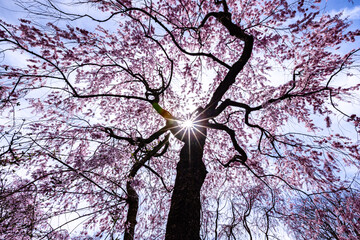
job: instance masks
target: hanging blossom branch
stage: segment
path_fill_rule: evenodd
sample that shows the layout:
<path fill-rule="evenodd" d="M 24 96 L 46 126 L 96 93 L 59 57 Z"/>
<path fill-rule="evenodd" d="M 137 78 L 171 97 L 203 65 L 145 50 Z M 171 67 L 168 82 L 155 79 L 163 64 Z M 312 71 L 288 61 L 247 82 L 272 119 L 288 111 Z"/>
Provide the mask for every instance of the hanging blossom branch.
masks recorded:
<path fill-rule="evenodd" d="M 0 27 L 5 30 L 9 37 L 4 34 L 0 37 L 0 42 L 5 42 L 13 45 L 18 48 L 18 49 L 27 53 L 38 59 L 42 60 L 51 66 L 59 73 L 61 77 L 57 77 L 45 75 L 40 75 L 18 74 L 19 76 L 17 81 L 11 93 L 12 94 L 14 93 L 16 86 L 20 83 L 22 78 L 27 77 L 41 77 L 59 79 L 63 80 L 70 89 L 73 97 L 85 99 L 88 98 L 111 97 L 130 99 L 134 99 L 149 102 L 149 99 L 142 97 L 138 96 L 134 96 L 119 94 L 106 93 L 92 94 L 80 94 L 76 89 L 76 88 L 70 81 L 58 64 L 39 54 L 25 46 L 21 43 L 20 39 L 13 34 L 4 24 L 0 23 Z M 115 66 L 120 67 L 133 77 L 137 78 L 140 76 L 133 74 L 130 70 L 118 65 Z M 81 66 L 100 66 L 97 64 L 92 64 L 88 63 Z M 147 82 L 142 79 L 141 81 L 142 83 Z M 110 65 L 100 65 L 103 67 Z M 8 76 L 13 76 L 12 74 Z M 11 37 L 12 39 L 8 38 Z"/>
<path fill-rule="evenodd" d="M 126 199 L 116 194 L 112 191 L 111 192 L 108 190 L 104 188 L 94 181 L 89 177 L 84 174 L 79 170 L 74 168 L 68 164 L 63 161 L 55 155 L 51 153 L 48 153 L 47 156 L 48 156 L 56 161 L 60 163 L 72 171 L 80 176 L 93 184 L 100 189 L 108 194 L 117 198 L 123 201 L 126 200 Z"/>
<path fill-rule="evenodd" d="M 131 12 L 140 12 L 154 20 L 158 24 L 159 24 L 164 31 L 168 34 L 175 45 L 180 51 L 190 56 L 202 56 L 210 58 L 221 65 L 229 69 L 231 69 L 229 65 L 222 61 L 212 54 L 210 53 L 197 52 L 197 53 L 188 51 L 181 46 L 172 32 L 161 20 L 162 15 L 155 10 L 151 8 L 151 6 L 149 10 L 133 7 L 129 7 L 121 1 L 116 1 L 117 4 L 123 8 L 119 11 L 112 12 L 110 16 L 103 19 L 98 18 L 88 14 L 78 14 L 74 13 L 66 12 L 62 10 L 53 4 L 52 1 L 49 1 L 49 4 L 60 13 L 66 16 L 71 16 L 75 17 L 69 20 L 73 21 L 82 18 L 86 17 L 96 22 L 106 22 L 118 15 L 123 14 L 127 14 L 131 18 L 139 22 L 137 19 L 132 16 Z M 203 21 L 197 29 L 200 29 L 204 25 L 206 21 L 213 14 L 209 14 L 211 15 L 205 17 Z M 40 14 L 42 13 L 34 11 L 35 14 Z M 157 15 L 153 15 L 153 13 L 157 13 Z"/>
<path fill-rule="evenodd" d="M 275 145 L 276 138 L 268 131 L 264 128 L 257 124 L 250 123 L 249 118 L 251 113 L 265 108 L 272 104 L 276 104 L 281 101 L 298 97 L 308 97 L 325 91 L 329 91 L 329 96 L 331 104 L 334 108 L 345 116 L 350 117 L 344 112 L 337 108 L 333 101 L 333 93 L 334 89 L 329 86 L 334 77 L 340 73 L 341 71 L 345 69 L 346 64 L 351 57 L 355 54 L 360 51 L 360 49 L 356 49 L 348 54 L 342 62 L 339 68 L 331 75 L 327 81 L 325 86 L 318 89 L 306 92 L 294 93 L 290 93 L 296 88 L 295 81 L 295 77 L 300 74 L 294 71 L 293 75 L 293 79 L 291 88 L 283 95 L 277 98 L 273 98 L 269 99 L 266 103 L 259 105 L 255 107 L 251 107 L 247 104 L 238 102 L 228 99 L 224 101 L 214 110 L 213 117 L 215 117 L 222 113 L 228 106 L 231 106 L 241 108 L 245 110 L 245 114 L 244 121 L 246 125 L 250 127 L 260 129 L 261 133 L 258 143 L 258 149 L 262 154 L 261 146 L 261 142 L 264 135 L 269 139 L 277 155 L 264 154 L 272 157 L 276 157 L 274 158 L 282 157 Z M 285 142 L 282 143 L 286 144 Z"/>
<path fill-rule="evenodd" d="M 128 176 L 129 180 L 126 183 L 127 196 L 128 210 L 126 222 L 126 227 L 127 227 L 125 231 L 124 240 L 133 239 L 136 224 L 137 224 L 136 218 L 138 210 L 139 197 L 134 187 L 137 185 L 134 182 L 134 178 L 141 167 L 146 166 L 145 164 L 163 148 L 167 144 L 170 135 L 168 134 L 165 138 L 156 145 L 152 150 L 147 152 L 141 159 L 137 159 L 136 154 L 134 154 L 135 162 L 131 168 L 130 172 Z M 167 191 L 169 190 L 164 183 L 163 180 L 158 173 L 151 169 L 151 172 L 155 173 L 156 176 L 160 177 L 162 183 Z"/>
<path fill-rule="evenodd" d="M 232 161 L 239 160 L 242 162 L 240 163 L 245 163 L 247 159 L 247 155 L 245 151 L 239 145 L 236 139 L 235 132 L 233 129 L 231 129 L 225 125 L 221 124 L 208 124 L 208 127 L 214 129 L 222 130 L 226 132 L 230 137 L 232 142 L 235 149 L 240 155 L 241 156 L 235 156 Z M 230 163 L 226 164 L 229 165 Z"/>

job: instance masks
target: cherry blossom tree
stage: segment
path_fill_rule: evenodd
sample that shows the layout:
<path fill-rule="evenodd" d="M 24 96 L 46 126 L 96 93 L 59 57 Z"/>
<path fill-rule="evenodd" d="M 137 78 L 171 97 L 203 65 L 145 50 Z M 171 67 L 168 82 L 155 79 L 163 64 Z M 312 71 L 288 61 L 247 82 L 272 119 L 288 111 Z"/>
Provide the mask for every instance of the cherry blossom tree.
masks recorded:
<path fill-rule="evenodd" d="M 356 112 L 360 82 L 357 77 L 359 49 L 350 47 L 357 44 L 360 31 L 341 13 L 329 15 L 320 0 L 222 0 L 196 1 L 104 0 L 68 1 L 38 0 L 29 2 L 22 0 L 17 3 L 29 14 L 17 23 L 0 20 L 0 38 L 2 59 L 0 88 L 1 136 L 0 237 L 8 239 L 83 239 L 92 237 L 98 239 L 280 239 L 285 235 L 317 239 L 359 237 L 359 189 L 353 182 L 358 180 L 360 161 L 359 141 L 360 119 Z"/>

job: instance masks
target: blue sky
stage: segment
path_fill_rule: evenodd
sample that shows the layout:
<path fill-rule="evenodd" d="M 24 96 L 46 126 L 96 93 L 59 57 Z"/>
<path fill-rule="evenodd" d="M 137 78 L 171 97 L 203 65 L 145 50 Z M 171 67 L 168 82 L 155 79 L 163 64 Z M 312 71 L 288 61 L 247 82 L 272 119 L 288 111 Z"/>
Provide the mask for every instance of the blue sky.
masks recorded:
<path fill-rule="evenodd" d="M 347 0 L 328 0 L 327 3 L 328 7 L 331 9 L 338 9 L 346 7 L 351 8 L 354 6 L 359 4 L 359 0 L 354 0 L 354 3 L 351 3 Z"/>
<path fill-rule="evenodd" d="M 354 2 L 355 3 L 351 3 L 347 0 L 329 0 L 325 3 L 326 5 L 328 10 L 338 11 L 343 9 L 347 12 L 351 12 L 353 16 L 350 17 L 355 18 L 360 21 L 360 0 L 353 0 Z M 14 0 L 0 0 L 0 17 L 3 18 L 12 18 L 16 17 L 17 14 L 13 12 L 9 12 L 8 9 L 15 10 L 17 7 Z M 24 15 L 19 12 L 18 15 Z"/>

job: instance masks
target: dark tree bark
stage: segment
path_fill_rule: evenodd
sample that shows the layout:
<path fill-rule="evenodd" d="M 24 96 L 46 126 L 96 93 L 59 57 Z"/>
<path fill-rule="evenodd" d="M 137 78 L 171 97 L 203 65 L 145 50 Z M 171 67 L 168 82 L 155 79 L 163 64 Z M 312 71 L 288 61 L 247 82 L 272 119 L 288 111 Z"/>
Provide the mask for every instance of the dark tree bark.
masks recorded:
<path fill-rule="evenodd" d="M 199 240 L 200 224 L 200 213 L 201 209 L 200 196 L 201 187 L 205 179 L 207 172 L 204 164 L 202 160 L 203 154 L 203 148 L 205 144 L 206 136 L 206 128 L 198 128 L 199 132 L 194 130 L 193 134 L 186 134 L 182 140 L 185 144 L 182 148 L 180 155 L 180 160 L 177 165 L 177 174 L 171 202 L 171 204 L 166 231 L 166 240 L 178 240 L 182 239 L 191 240 Z"/>
<path fill-rule="evenodd" d="M 128 196 L 127 200 L 128 206 L 128 211 L 126 223 L 126 228 L 124 236 L 124 240 L 132 240 L 134 239 L 134 235 L 135 227 L 137 223 L 136 218 L 138 210 L 138 206 L 139 198 L 137 193 L 133 187 L 132 187 L 130 182 L 127 182 L 126 191 L 127 189 Z"/>

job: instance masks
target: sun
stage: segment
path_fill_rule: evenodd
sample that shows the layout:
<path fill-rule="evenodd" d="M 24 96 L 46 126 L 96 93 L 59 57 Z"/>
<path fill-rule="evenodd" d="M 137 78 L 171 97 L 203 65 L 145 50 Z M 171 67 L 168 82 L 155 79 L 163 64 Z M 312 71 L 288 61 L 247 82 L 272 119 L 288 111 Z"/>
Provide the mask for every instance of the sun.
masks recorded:
<path fill-rule="evenodd" d="M 185 119 L 187 120 L 183 121 L 181 125 L 185 128 L 189 128 L 188 129 L 193 127 L 194 125 L 193 121 L 190 119 Z"/>

